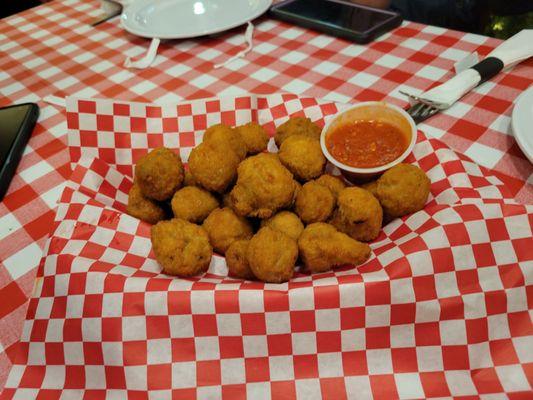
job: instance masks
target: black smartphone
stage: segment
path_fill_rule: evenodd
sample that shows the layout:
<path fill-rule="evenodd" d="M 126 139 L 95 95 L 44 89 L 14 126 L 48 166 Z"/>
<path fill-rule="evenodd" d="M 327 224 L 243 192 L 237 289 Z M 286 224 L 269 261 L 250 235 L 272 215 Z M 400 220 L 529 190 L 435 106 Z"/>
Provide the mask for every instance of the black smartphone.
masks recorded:
<path fill-rule="evenodd" d="M 372 8 L 341 0 L 285 0 L 271 7 L 270 14 L 274 17 L 292 23 L 364 44 L 369 42 L 378 36 L 399 26 L 402 21 L 401 15 L 392 11 Z"/>
<path fill-rule="evenodd" d="M 33 103 L 26 103 L 24 104 L 14 105 L 2 108 L 0 108 L 0 200 L 2 200 L 8 188 L 12 178 L 15 172 L 26 144 L 27 143 L 39 116 L 39 109 L 37 105 Z"/>

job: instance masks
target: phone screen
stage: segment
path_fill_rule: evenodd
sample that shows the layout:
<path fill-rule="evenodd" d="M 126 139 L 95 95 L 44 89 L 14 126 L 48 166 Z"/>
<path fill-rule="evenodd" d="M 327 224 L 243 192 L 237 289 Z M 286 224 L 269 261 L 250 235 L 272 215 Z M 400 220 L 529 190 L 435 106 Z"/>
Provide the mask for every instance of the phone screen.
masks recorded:
<path fill-rule="evenodd" d="M 394 18 L 393 14 L 382 12 L 360 7 L 356 7 L 346 4 L 323 0 L 296 0 L 279 7 L 286 13 L 293 14 L 306 19 L 315 20 L 327 25 L 344 28 L 349 30 L 363 32 L 367 31 L 381 24 L 390 19 Z"/>
<path fill-rule="evenodd" d="M 25 119 L 30 109 L 30 104 L 10 107 L 0 109 L 0 167 L 5 163 L 10 150 Z"/>

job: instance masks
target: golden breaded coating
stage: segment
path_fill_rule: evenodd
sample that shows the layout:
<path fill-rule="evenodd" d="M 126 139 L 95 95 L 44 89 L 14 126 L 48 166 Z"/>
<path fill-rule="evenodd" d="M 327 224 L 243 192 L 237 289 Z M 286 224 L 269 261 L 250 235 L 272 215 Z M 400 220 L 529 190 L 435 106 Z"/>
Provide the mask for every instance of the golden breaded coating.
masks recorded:
<path fill-rule="evenodd" d="M 362 188 L 368 191 L 377 198 L 378 198 L 377 191 L 377 180 L 374 180 L 361 185 L 361 189 Z"/>
<path fill-rule="evenodd" d="M 172 198 L 171 205 L 175 218 L 186 220 L 195 223 L 202 223 L 213 210 L 219 207 L 218 200 L 209 192 L 201 188 L 193 186 L 186 186 L 176 192 Z"/>
<path fill-rule="evenodd" d="M 254 233 L 250 222 L 244 218 L 237 215 L 229 208 L 217 208 L 209 214 L 202 225 L 209 237 L 210 242 L 214 249 L 220 254 L 224 254 L 232 243 L 237 240 L 243 240 L 250 239 Z"/>
<path fill-rule="evenodd" d="M 306 268 L 312 272 L 322 272 L 330 270 L 334 267 L 349 264 L 358 265 L 364 263 L 370 256 L 370 247 L 366 244 L 360 242 L 339 231 L 329 224 L 325 223 L 314 223 L 307 226 L 300 237 L 298 241 L 299 254 Z"/>
<path fill-rule="evenodd" d="M 322 222 L 327 220 L 333 212 L 335 205 L 335 199 L 333 194 L 327 187 L 320 185 L 314 181 L 311 181 L 304 184 L 298 194 L 295 205 L 295 210 L 298 215 L 305 224 L 309 224 L 315 222 Z"/>
<path fill-rule="evenodd" d="M 247 257 L 247 251 L 249 243 L 249 240 L 237 240 L 232 243 L 229 247 L 225 254 L 229 275 L 238 278 L 247 280 L 251 280 L 255 278 L 254 274 L 250 268 Z"/>
<path fill-rule="evenodd" d="M 245 159 L 247 152 L 247 148 L 243 139 L 236 130 L 228 126 L 221 124 L 217 124 L 208 128 L 205 132 L 203 138 L 203 142 L 207 142 L 216 148 L 225 148 L 228 144 L 240 160 Z"/>
<path fill-rule="evenodd" d="M 268 227 L 263 227 L 252 238 L 249 243 L 247 251 L 247 258 L 251 269 L 254 275 L 260 280 L 264 282 L 278 283 L 287 281 L 293 276 L 294 268 L 298 255 L 298 249 L 297 242 L 286 234 Z"/>
<path fill-rule="evenodd" d="M 370 241 L 376 238 L 379 234 L 382 225 L 383 211 L 378 201 L 370 192 L 358 187 L 348 187 L 340 192 L 337 202 L 337 208 L 334 213 L 330 222 L 334 226 L 340 231 L 345 233 L 354 239 L 361 241 Z"/>
<path fill-rule="evenodd" d="M 238 126 L 234 129 L 238 132 L 245 143 L 247 148 L 248 154 L 256 154 L 265 151 L 267 148 L 269 137 L 265 130 L 264 130 L 262 126 L 255 122 L 251 122 L 244 125 Z"/>
<path fill-rule="evenodd" d="M 274 137 L 277 147 L 280 148 L 281 144 L 287 137 L 295 135 L 301 135 L 309 137 L 318 141 L 320 139 L 321 129 L 319 126 L 312 122 L 309 118 L 301 117 L 292 117 L 287 121 L 278 127 L 277 126 L 275 137 Z"/>
<path fill-rule="evenodd" d="M 324 174 L 315 180 L 315 182 L 330 189 L 336 200 L 339 194 L 346 186 L 343 180 L 340 176 L 335 176 L 328 174 Z"/>
<path fill-rule="evenodd" d="M 166 214 L 163 208 L 155 202 L 143 196 L 138 184 L 134 183 L 129 191 L 127 208 L 126 210 L 128 214 L 141 220 L 151 224 L 154 224 L 166 218 Z"/>
<path fill-rule="evenodd" d="M 232 207 L 238 215 L 250 217 L 269 218 L 279 209 L 287 207 L 291 205 L 296 185 L 291 173 L 281 164 L 277 155 L 270 153 L 261 153 L 246 159 L 238 166 L 238 176 L 237 183 L 231 192 L 230 197 Z"/>
<path fill-rule="evenodd" d="M 261 222 L 261 227 L 267 226 L 271 228 L 279 231 L 284 233 L 295 240 L 299 240 L 298 239 L 304 229 L 304 225 L 300 219 L 297 215 L 289 211 L 281 211 L 270 218 Z"/>
<path fill-rule="evenodd" d="M 184 169 L 180 157 L 168 148 L 162 147 L 153 150 L 143 157 L 139 159 L 135 167 L 135 179 L 139 186 L 143 195 L 148 198 L 159 201 L 164 201 L 170 199 L 176 190 L 180 188 L 182 184 L 184 176 Z"/>
<path fill-rule="evenodd" d="M 377 196 L 386 214 L 393 218 L 400 217 L 423 209 L 430 192 L 430 180 L 421 169 L 414 165 L 402 163 L 393 167 L 384 173 L 377 181 Z"/>
<path fill-rule="evenodd" d="M 322 174 L 326 163 L 326 159 L 322 151 L 319 141 L 306 136 L 297 135 L 286 138 L 282 143 L 278 154 L 281 162 L 288 170 L 292 172 L 296 179 L 303 181 L 308 181 L 317 177 Z"/>
<path fill-rule="evenodd" d="M 198 186 L 198 183 L 197 183 L 189 170 L 186 170 L 184 174 L 183 186 Z"/>
<path fill-rule="evenodd" d="M 154 252 L 157 260 L 162 267 L 164 273 L 184 277 L 196 275 L 205 272 L 208 268 L 211 260 L 212 250 L 207 234 L 202 227 L 180 219 L 171 219 L 173 220 L 161 221 L 152 227 L 151 232 L 151 240 Z"/>
<path fill-rule="evenodd" d="M 239 164 L 239 159 L 228 145 L 215 147 L 206 142 L 203 142 L 192 150 L 189 157 L 189 168 L 193 178 L 198 184 L 207 190 L 215 192 L 222 193 L 233 183 L 237 175 L 237 167 Z"/>

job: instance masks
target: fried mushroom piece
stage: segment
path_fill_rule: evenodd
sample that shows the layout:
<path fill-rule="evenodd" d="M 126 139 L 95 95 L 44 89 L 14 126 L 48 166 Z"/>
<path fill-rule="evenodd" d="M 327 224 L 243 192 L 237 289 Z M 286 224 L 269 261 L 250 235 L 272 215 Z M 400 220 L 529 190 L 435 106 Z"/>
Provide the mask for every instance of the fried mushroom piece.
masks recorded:
<path fill-rule="evenodd" d="M 206 231 L 209 237 L 210 242 L 216 252 L 224 254 L 232 243 L 237 240 L 243 240 L 250 239 L 254 233 L 250 222 L 246 219 L 237 215 L 229 208 L 217 208 L 210 213 L 203 223 L 203 227 Z"/>
<path fill-rule="evenodd" d="M 340 192 L 337 202 L 337 208 L 334 213 L 330 222 L 334 226 L 340 231 L 345 233 L 354 239 L 361 241 L 370 241 L 376 238 L 379 234 L 382 225 L 383 211 L 377 199 L 368 191 L 358 187 L 348 187 Z"/>
<path fill-rule="evenodd" d="M 286 234 L 268 227 L 263 227 L 252 238 L 249 243 L 247 251 L 247 257 L 249 265 L 255 277 L 264 282 L 277 283 L 286 282 L 293 276 L 295 263 L 298 257 L 298 249 L 297 242 Z"/>
<path fill-rule="evenodd" d="M 139 186 L 143 195 L 151 200 L 164 201 L 170 199 L 176 190 L 180 188 L 182 184 L 184 176 L 184 169 L 180 157 L 168 148 L 162 147 L 153 150 L 137 161 L 135 168 L 135 179 Z"/>
<path fill-rule="evenodd" d="M 217 124 L 210 127 L 204 132 L 203 141 L 209 143 L 216 148 L 225 148 L 227 144 L 237 156 L 242 161 L 246 156 L 247 152 L 247 146 L 243 139 L 236 130 L 228 126 L 221 124 Z"/>
<path fill-rule="evenodd" d="M 300 219 L 297 215 L 289 211 L 281 211 L 270 218 L 261 222 L 261 227 L 267 226 L 271 228 L 279 231 L 284 233 L 293 239 L 297 241 L 299 237 L 304 229 L 304 225 Z"/>
<path fill-rule="evenodd" d="M 362 184 L 361 187 L 362 188 L 368 191 L 373 195 L 379 200 L 377 193 L 377 180 L 373 180 L 375 181 L 372 181 Z"/>
<path fill-rule="evenodd" d="M 377 196 L 381 204 L 386 215 L 392 218 L 401 217 L 423 209 L 429 195 L 431 182 L 424 172 L 416 166 L 409 164 L 402 163 L 393 167 L 384 173 L 377 181 Z"/>
<path fill-rule="evenodd" d="M 225 254 L 228 271 L 230 276 L 236 277 L 241 279 L 250 280 L 254 279 L 255 277 L 251 269 L 246 255 L 249 243 L 249 240 L 237 240 L 232 243 L 229 247 Z"/>
<path fill-rule="evenodd" d="M 138 184 L 134 183 L 131 188 L 128 195 L 128 202 L 126 210 L 128 214 L 141 220 L 151 224 L 155 224 L 161 220 L 165 219 L 166 215 L 165 211 L 160 205 L 144 196 L 143 195 Z"/>
<path fill-rule="evenodd" d="M 230 193 L 230 200 L 232 208 L 238 215 L 250 217 L 257 217 L 262 219 L 271 217 L 277 210 L 290 206 L 292 202 L 296 184 L 291 174 L 281 163 L 277 155 L 270 153 L 262 153 L 250 157 L 241 162 L 238 168 L 238 176 L 237 183 Z"/>
<path fill-rule="evenodd" d="M 244 125 L 238 126 L 235 129 L 241 137 L 246 145 L 247 150 L 248 154 L 256 154 L 265 151 L 267 148 L 269 137 L 265 130 L 264 130 L 262 126 L 255 122 L 251 122 Z"/>
<path fill-rule="evenodd" d="M 281 162 L 288 170 L 292 172 L 296 179 L 303 181 L 308 181 L 317 177 L 322 174 L 326 163 L 326 159 L 323 153 L 319 141 L 306 136 L 297 135 L 288 137 L 282 143 L 278 154 Z"/>
<path fill-rule="evenodd" d="M 277 127 L 274 139 L 277 146 L 279 148 L 285 139 L 290 136 L 297 135 L 301 135 L 309 137 L 318 141 L 320 138 L 321 128 L 314 123 L 308 118 L 302 117 L 292 117 L 287 121 L 278 127 Z"/>
<path fill-rule="evenodd" d="M 335 205 L 335 199 L 333 194 L 327 187 L 320 185 L 314 181 L 310 181 L 303 185 L 297 196 L 295 206 L 295 210 L 298 215 L 305 224 L 309 224 L 315 222 L 322 222 L 327 220 L 333 212 Z"/>
<path fill-rule="evenodd" d="M 198 186 L 198 183 L 197 183 L 189 170 L 186 170 L 184 174 L 183 186 Z"/>
<path fill-rule="evenodd" d="M 191 151 L 189 158 L 189 168 L 192 176 L 198 185 L 209 191 L 223 193 L 235 180 L 239 163 L 239 159 L 227 144 L 216 147 L 207 142 L 203 142 Z"/>
<path fill-rule="evenodd" d="M 158 262 L 162 267 L 164 273 L 184 277 L 196 275 L 205 272 L 208 268 L 211 260 L 212 250 L 207 234 L 202 227 L 180 219 L 171 219 L 173 220 L 161 221 L 152 227 L 151 232 L 151 241 L 156 258 Z"/>
<path fill-rule="evenodd" d="M 358 241 L 339 231 L 329 224 L 325 223 L 314 223 L 307 226 L 300 237 L 298 241 L 299 254 L 306 268 L 312 272 L 325 272 L 337 266 L 348 264 L 358 265 L 363 263 L 370 257 L 370 247 L 366 244 Z"/>
<path fill-rule="evenodd" d="M 328 174 L 324 174 L 315 180 L 316 183 L 326 187 L 330 190 L 337 200 L 339 193 L 347 186 L 344 182 L 341 177 Z"/>
<path fill-rule="evenodd" d="M 173 197 L 171 203 L 172 210 L 175 217 L 194 223 L 202 223 L 213 210 L 219 207 L 218 200 L 209 192 L 201 188 L 193 186 L 186 186 L 176 192 Z"/>

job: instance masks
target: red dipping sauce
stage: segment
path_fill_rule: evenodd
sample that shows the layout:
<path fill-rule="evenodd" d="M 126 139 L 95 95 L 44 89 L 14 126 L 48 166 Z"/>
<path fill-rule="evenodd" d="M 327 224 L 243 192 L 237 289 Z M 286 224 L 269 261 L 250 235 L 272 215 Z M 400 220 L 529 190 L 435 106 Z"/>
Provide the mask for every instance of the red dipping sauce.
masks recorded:
<path fill-rule="evenodd" d="M 372 168 L 381 166 L 390 163 L 401 155 L 408 148 L 408 139 L 400 129 L 389 123 L 375 120 L 358 120 L 353 122 L 347 123 L 339 126 L 327 133 L 325 140 L 326 146 L 330 154 L 337 160 L 346 165 L 357 168 Z"/>

